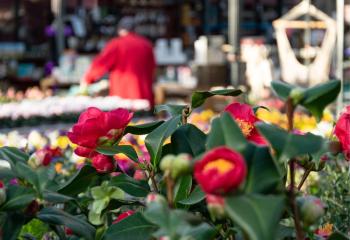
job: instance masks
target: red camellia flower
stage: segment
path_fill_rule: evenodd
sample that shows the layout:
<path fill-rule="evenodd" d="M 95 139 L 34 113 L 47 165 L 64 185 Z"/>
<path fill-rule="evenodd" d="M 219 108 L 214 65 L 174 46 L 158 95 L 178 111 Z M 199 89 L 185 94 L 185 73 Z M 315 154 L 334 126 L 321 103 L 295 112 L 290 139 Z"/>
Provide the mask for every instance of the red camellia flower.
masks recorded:
<path fill-rule="evenodd" d="M 98 146 L 108 143 L 115 143 L 119 141 L 122 136 L 123 132 L 125 128 L 132 118 L 133 114 L 128 112 L 128 110 L 120 108 L 114 110 L 109 112 L 104 112 L 99 109 L 94 107 L 91 107 L 81 114 L 77 123 L 73 126 L 72 131 L 67 133 L 67 135 L 72 142 L 78 145 L 78 148 L 74 151 L 77 155 L 85 157 L 91 157 L 95 154 L 94 149 Z"/>
<path fill-rule="evenodd" d="M 112 224 L 115 224 L 135 213 L 133 210 L 129 210 L 119 215 L 116 220 L 114 220 Z"/>
<path fill-rule="evenodd" d="M 350 106 L 346 106 L 346 111 L 342 113 L 335 126 L 335 128 L 334 132 L 340 142 L 344 155 L 347 160 L 350 160 Z"/>
<path fill-rule="evenodd" d="M 255 127 L 255 123 L 259 122 L 260 121 L 255 115 L 253 110 L 250 105 L 246 104 L 237 103 L 233 103 L 229 105 L 225 108 L 225 112 L 229 112 L 241 129 L 243 134 L 248 140 L 253 142 L 259 145 L 266 145 L 266 141 L 265 140 L 259 133 Z"/>
<path fill-rule="evenodd" d="M 92 158 L 92 163 L 93 167 L 98 171 L 96 172 L 103 173 L 112 172 L 114 169 L 115 167 L 112 158 L 102 154 L 95 154 Z"/>
<path fill-rule="evenodd" d="M 206 193 L 211 194 L 218 194 L 216 195 L 224 194 L 236 189 L 244 180 L 246 175 L 247 169 L 245 161 L 242 156 L 238 153 L 226 147 L 219 147 L 212 150 L 205 154 L 202 160 L 196 162 L 194 168 L 194 176 L 197 181 L 201 187 Z"/>

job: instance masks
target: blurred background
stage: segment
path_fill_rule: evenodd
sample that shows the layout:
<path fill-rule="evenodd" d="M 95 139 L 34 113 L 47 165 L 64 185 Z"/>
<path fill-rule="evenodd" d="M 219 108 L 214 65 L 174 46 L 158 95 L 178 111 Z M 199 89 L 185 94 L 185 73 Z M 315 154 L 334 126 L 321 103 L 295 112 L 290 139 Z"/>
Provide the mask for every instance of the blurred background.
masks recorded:
<path fill-rule="evenodd" d="M 135 26 L 134 31 L 152 42 L 156 65 L 153 87 L 155 104 L 187 102 L 193 90 L 205 90 L 230 87 L 240 87 L 248 93 L 245 100 L 257 105 L 261 104 L 278 109 L 281 103 L 273 98 L 270 89 L 270 82 L 274 80 L 287 80 L 280 59 L 277 37 L 273 22 L 283 16 L 291 9 L 303 2 L 309 6 L 314 6 L 334 21 L 338 41 L 333 43 L 330 39 L 331 50 L 326 53 L 322 52 L 323 40 L 328 31 L 324 17 L 319 19 L 310 12 L 306 11 L 292 23 L 298 27 L 287 27 L 284 32 L 290 42 L 291 50 L 298 62 L 311 69 L 313 62 L 321 51 L 324 59 L 330 59 L 330 63 L 326 67 L 319 62 L 318 69 L 330 68 L 324 75 L 329 79 L 342 79 L 344 83 L 344 93 L 340 102 L 344 103 L 350 99 L 348 83 L 350 79 L 350 1 L 294 0 L 120 0 L 0 0 L 0 131 L 9 132 L 14 128 L 30 126 L 39 128 L 46 124 L 65 124 L 75 121 L 79 113 L 89 106 L 96 106 L 108 110 L 118 107 L 124 107 L 137 112 L 142 116 L 150 116 L 152 105 L 144 99 L 129 99 L 116 96 L 108 96 L 109 83 L 107 74 L 85 88 L 81 88 L 81 82 L 94 58 L 102 51 L 108 41 L 116 36 L 118 23 L 124 16 L 132 16 Z M 222 108 L 222 102 L 220 98 L 208 103 L 206 107 L 214 111 Z M 304 86 L 310 86 L 310 82 L 306 81 Z"/>

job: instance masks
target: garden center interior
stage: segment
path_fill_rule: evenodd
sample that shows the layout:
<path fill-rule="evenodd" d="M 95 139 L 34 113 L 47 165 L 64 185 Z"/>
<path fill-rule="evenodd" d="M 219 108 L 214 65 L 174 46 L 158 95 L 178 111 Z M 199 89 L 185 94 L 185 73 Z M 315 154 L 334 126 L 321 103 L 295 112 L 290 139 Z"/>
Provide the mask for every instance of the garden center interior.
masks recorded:
<path fill-rule="evenodd" d="M 0 0 L 0 240 L 295 240 L 350 240 L 350 0 Z"/>
<path fill-rule="evenodd" d="M 129 1 L 117 0 L 51 1 L 41 0 L 5 0 L 0 2 L 0 90 L 0 127 L 5 128 L 33 124 L 37 121 L 55 120 L 80 110 L 78 106 L 66 106 L 72 99 L 76 99 L 77 105 L 82 104 L 80 111 L 89 103 L 99 104 L 107 110 L 114 105 L 108 100 L 102 100 L 108 93 L 108 75 L 104 75 L 101 80 L 89 86 L 88 91 L 82 91 L 79 84 L 93 59 L 111 38 L 115 37 L 117 22 L 125 16 L 134 16 L 136 33 L 146 37 L 152 42 L 156 61 L 156 74 L 153 86 L 156 104 L 186 102 L 194 89 L 201 90 L 232 86 L 248 90 L 250 100 L 257 103 L 271 100 L 270 82 L 276 80 L 295 81 L 286 70 L 289 60 L 281 61 L 283 53 L 279 47 L 279 38 L 283 38 L 273 23 L 298 4 L 298 0 L 255 0 L 238 1 L 216 0 L 196 0 L 192 1 L 152 0 Z M 304 79 L 303 85 L 310 85 L 329 78 L 344 79 L 343 101 L 349 100 L 350 56 L 349 6 L 346 0 L 341 7 L 343 14 L 337 12 L 337 1 L 302 1 L 315 6 L 337 22 L 332 29 L 342 30 L 342 34 L 333 32 L 327 41 L 331 50 L 325 52 L 321 49 L 326 26 L 317 16 L 305 13 L 301 20 L 292 22 L 300 26 L 288 29 L 287 33 L 297 65 L 301 63 L 310 69 L 319 51 L 327 66 L 319 66 L 325 70 L 320 79 Z M 136 110 L 149 108 L 147 103 L 120 99 L 121 104 Z M 334 41 L 336 33 L 342 37 L 341 50 Z M 15 102 L 17 111 L 9 110 Z M 83 95 L 92 97 L 87 99 L 78 97 Z M 340 64 L 338 54 L 343 54 Z M 343 69 L 339 73 L 339 64 Z"/>

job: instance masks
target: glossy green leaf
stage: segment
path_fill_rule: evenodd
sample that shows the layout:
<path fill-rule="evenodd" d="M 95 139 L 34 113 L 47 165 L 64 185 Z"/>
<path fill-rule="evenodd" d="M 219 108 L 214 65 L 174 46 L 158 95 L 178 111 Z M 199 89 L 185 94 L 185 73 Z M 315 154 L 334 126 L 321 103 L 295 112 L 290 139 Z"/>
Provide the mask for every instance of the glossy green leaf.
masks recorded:
<path fill-rule="evenodd" d="M 71 229 L 75 234 L 83 237 L 88 240 L 93 240 L 95 235 L 95 228 L 91 225 L 78 217 L 69 214 L 63 211 L 56 208 L 50 207 L 42 209 L 37 215 L 37 218 L 46 223 L 54 225 L 63 225 Z"/>
<path fill-rule="evenodd" d="M 62 186 L 59 188 L 58 192 L 65 195 L 72 196 L 76 195 L 85 191 L 94 180 L 98 177 L 98 172 L 97 174 L 96 169 L 89 165 L 85 165 L 73 176 Z"/>
<path fill-rule="evenodd" d="M 222 89 L 224 90 L 205 91 L 199 91 L 195 92 L 192 94 L 191 103 L 192 109 L 196 108 L 200 106 L 204 103 L 207 98 L 218 95 L 223 96 L 237 96 L 241 94 L 243 92 L 239 89 Z"/>
<path fill-rule="evenodd" d="M 304 135 L 300 135 L 289 133 L 283 129 L 276 126 L 264 123 L 258 123 L 257 127 L 262 134 L 270 143 L 276 152 L 279 159 L 282 159 L 282 161 L 287 161 L 291 158 L 302 155 L 307 154 L 312 154 L 316 153 L 321 150 L 324 144 L 323 138 L 319 136 L 308 133 Z"/>
<path fill-rule="evenodd" d="M 171 140 L 172 150 L 175 154 L 186 153 L 187 153 L 193 156 L 197 156 L 205 151 L 206 135 L 199 129 L 195 126 L 191 124 L 187 124 L 180 127 L 175 131 L 171 137 Z"/>
<path fill-rule="evenodd" d="M 326 239 L 329 240 L 350 240 L 350 236 L 348 236 L 345 234 L 337 231 L 333 233 Z"/>
<path fill-rule="evenodd" d="M 282 179 L 284 175 L 279 168 L 279 167 L 275 161 L 271 156 L 269 149 L 266 147 L 259 147 L 251 144 L 247 150 L 246 149 L 245 158 L 249 170 L 246 177 L 244 191 L 247 193 L 268 193 L 275 192 L 282 189 L 283 184 Z"/>
<path fill-rule="evenodd" d="M 289 97 L 291 90 L 295 88 L 295 86 L 289 84 L 281 81 L 272 81 L 271 86 L 274 91 L 278 96 L 279 97 L 284 100 L 287 100 L 288 96 Z"/>
<path fill-rule="evenodd" d="M 102 146 L 96 149 L 99 153 L 110 156 L 113 156 L 120 153 L 124 154 L 129 158 L 135 162 L 138 162 L 138 156 L 134 148 L 130 145 L 120 145 L 116 146 Z"/>
<path fill-rule="evenodd" d="M 167 121 L 150 133 L 148 134 L 145 140 L 145 144 L 151 157 L 151 162 L 152 160 L 153 165 L 157 166 L 160 160 L 161 155 L 162 151 L 162 147 L 166 139 L 172 135 L 175 131 L 180 123 L 181 119 L 181 116 L 176 116 Z"/>
<path fill-rule="evenodd" d="M 46 190 L 43 193 L 43 198 L 47 201 L 51 203 L 65 203 L 71 201 L 75 201 L 75 198 L 70 197 L 65 195 L 50 191 Z"/>
<path fill-rule="evenodd" d="M 126 239 L 139 240 L 147 240 L 152 238 L 152 233 L 156 230 L 156 226 L 145 219 L 141 213 L 136 213 L 128 217 L 115 224 L 111 225 L 107 230 L 104 236 L 104 240 Z"/>
<path fill-rule="evenodd" d="M 189 195 L 191 190 L 192 184 L 192 176 L 190 175 L 184 175 L 186 176 L 182 176 L 177 182 L 174 189 L 174 201 L 177 202 L 187 198 Z"/>
<path fill-rule="evenodd" d="M 11 240 L 17 240 L 20 233 L 22 227 L 25 223 L 25 219 L 23 215 L 14 212 L 12 213 L 7 213 L 6 219 L 4 224 L 2 228 L 2 239 Z"/>
<path fill-rule="evenodd" d="M 321 120 L 323 115 L 323 111 L 327 105 L 328 105 L 334 101 L 337 97 L 341 89 L 341 82 L 338 80 L 334 80 L 321 84 L 317 85 L 313 87 L 306 89 L 305 93 L 306 95 L 304 99 L 301 103 L 304 107 L 308 109 L 316 118 L 319 122 Z"/>
<path fill-rule="evenodd" d="M 215 147 L 222 146 L 227 146 L 239 152 L 243 152 L 248 145 L 248 141 L 245 138 L 239 127 L 229 113 L 225 112 L 220 116 L 212 121 L 212 127 L 207 139 L 207 149 L 211 149 Z"/>
<path fill-rule="evenodd" d="M 197 185 L 187 198 L 180 201 L 178 202 L 184 205 L 193 205 L 198 203 L 205 199 L 205 194 L 198 185 Z"/>
<path fill-rule="evenodd" d="M 150 191 L 149 184 L 145 181 L 139 181 L 125 174 L 121 174 L 117 176 L 112 178 L 109 184 L 112 186 L 115 186 L 120 188 L 124 191 L 130 195 L 137 197 L 143 197 L 147 196 Z"/>
<path fill-rule="evenodd" d="M 37 173 L 29 166 L 25 163 L 21 162 L 17 162 L 15 167 L 16 171 L 17 172 L 19 177 L 26 180 L 28 182 L 32 184 L 38 192 L 41 192 L 40 183 Z"/>
<path fill-rule="evenodd" d="M 147 134 L 151 132 L 165 122 L 163 121 L 154 121 L 156 122 L 152 122 L 143 124 L 135 125 L 131 125 L 127 126 L 124 132 L 124 134 L 131 133 L 129 134 L 138 135 L 143 135 Z"/>
<path fill-rule="evenodd" d="M 19 186 L 9 186 L 6 191 L 7 199 L 6 201 L 0 208 L 1 211 L 17 210 L 22 209 L 28 206 L 36 197 L 36 195 L 34 191 L 30 188 Z"/>
<path fill-rule="evenodd" d="M 259 240 L 274 239 L 277 232 L 277 226 L 282 214 L 285 207 L 285 202 L 284 197 L 280 196 L 276 196 L 250 195 L 246 195 L 242 196 L 237 196 L 230 198 L 226 199 L 225 207 L 227 213 L 232 220 L 246 233 L 250 240 Z"/>
<path fill-rule="evenodd" d="M 159 113 L 163 111 L 167 112 L 168 113 L 172 116 L 182 115 L 182 112 L 186 105 L 179 105 L 169 104 L 165 104 L 163 105 L 159 105 L 155 106 L 155 113 Z"/>
<path fill-rule="evenodd" d="M 9 162 L 13 171 L 14 167 L 18 161 L 19 162 L 26 163 L 26 162 L 29 158 L 29 155 L 28 155 L 22 151 L 14 147 L 1 147 L 0 150 L 0 160 L 4 160 Z"/>

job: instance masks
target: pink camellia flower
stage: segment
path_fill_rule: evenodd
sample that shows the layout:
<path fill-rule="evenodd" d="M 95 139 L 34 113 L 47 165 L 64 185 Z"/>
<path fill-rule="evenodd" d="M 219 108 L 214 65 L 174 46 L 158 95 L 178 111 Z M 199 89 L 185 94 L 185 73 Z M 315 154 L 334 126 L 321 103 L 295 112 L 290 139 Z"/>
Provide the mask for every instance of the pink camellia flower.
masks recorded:
<path fill-rule="evenodd" d="M 225 108 L 225 111 L 231 114 L 232 118 L 233 117 L 240 128 L 245 137 L 250 141 L 255 143 L 259 145 L 266 145 L 266 140 L 260 135 L 255 126 L 256 123 L 260 121 L 255 115 L 253 110 L 250 105 L 246 104 L 242 104 L 236 102 L 229 105 Z"/>
<path fill-rule="evenodd" d="M 72 129 L 67 135 L 72 142 L 78 145 L 78 147 L 75 151 L 76 154 L 83 157 L 93 157 L 95 148 L 102 145 L 107 144 L 113 144 L 118 142 L 121 138 L 124 130 L 130 121 L 133 115 L 128 110 L 121 108 L 116 109 L 108 112 L 104 112 L 99 109 L 94 107 L 90 107 L 84 112 L 80 116 L 78 122 L 74 125 Z"/>
<path fill-rule="evenodd" d="M 103 173 L 112 172 L 114 169 L 115 167 L 112 158 L 102 154 L 97 154 L 92 157 L 92 163 L 93 167 L 98 171 L 96 172 Z"/>
<path fill-rule="evenodd" d="M 112 224 L 115 224 L 128 217 L 134 214 L 135 212 L 133 210 L 129 210 L 125 212 L 124 212 L 118 216 L 116 220 L 114 220 Z"/>
<path fill-rule="evenodd" d="M 208 194 L 222 195 L 231 192 L 239 187 L 244 180 L 247 172 L 247 167 L 245 161 L 241 155 L 237 152 L 230 149 L 226 147 L 219 147 L 211 150 L 205 154 L 201 160 L 196 162 L 194 168 L 194 176 L 198 183 L 204 191 Z"/>
<path fill-rule="evenodd" d="M 350 106 L 347 106 L 345 112 L 343 112 L 336 123 L 334 132 L 340 142 L 344 155 L 347 160 L 350 160 Z"/>

